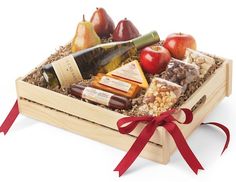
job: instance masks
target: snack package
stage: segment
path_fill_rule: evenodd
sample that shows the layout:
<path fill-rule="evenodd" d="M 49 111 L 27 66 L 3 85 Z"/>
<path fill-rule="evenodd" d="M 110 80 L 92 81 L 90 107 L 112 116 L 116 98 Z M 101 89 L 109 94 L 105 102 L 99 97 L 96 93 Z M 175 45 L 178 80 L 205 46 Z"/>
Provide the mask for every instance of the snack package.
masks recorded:
<path fill-rule="evenodd" d="M 199 67 L 199 73 L 200 78 L 203 78 L 205 75 L 214 64 L 215 66 L 215 60 L 213 58 L 199 52 L 191 49 L 186 49 L 185 58 L 186 56 L 186 62 L 190 63 L 195 64 Z"/>
<path fill-rule="evenodd" d="M 143 100 L 143 104 L 139 109 L 145 114 L 156 116 L 157 116 L 171 108 L 177 101 L 178 99 L 181 95 L 182 91 L 182 87 L 176 84 L 160 78 L 154 77 L 149 87 L 146 92 Z"/>
<path fill-rule="evenodd" d="M 172 58 L 172 59 L 169 63 L 165 72 L 162 76 L 163 79 L 170 81 L 179 85 L 183 87 L 183 91 L 185 91 L 187 88 L 188 84 L 192 82 L 197 80 L 199 77 L 199 67 L 194 64 L 186 63 L 186 62 L 175 59 Z"/>

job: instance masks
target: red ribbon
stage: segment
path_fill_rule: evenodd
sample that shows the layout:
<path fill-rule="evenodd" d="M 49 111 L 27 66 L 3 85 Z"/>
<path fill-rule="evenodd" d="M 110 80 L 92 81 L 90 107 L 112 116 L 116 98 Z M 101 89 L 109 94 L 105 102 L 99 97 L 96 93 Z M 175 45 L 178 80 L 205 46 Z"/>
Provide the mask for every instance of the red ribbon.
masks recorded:
<path fill-rule="evenodd" d="M 216 126 L 224 131 L 224 132 L 226 136 L 226 141 L 223 149 L 221 153 L 221 156 L 227 148 L 229 144 L 230 140 L 230 132 L 228 128 L 221 124 L 216 122 L 209 122 L 207 123 L 202 123 L 202 125 L 212 125 Z"/>
<path fill-rule="evenodd" d="M 148 123 L 141 132 L 127 153 L 114 170 L 119 172 L 120 177 L 132 164 L 141 152 L 154 133 L 157 127 L 162 126 L 167 130 L 174 140 L 176 145 L 182 156 L 192 170 L 197 174 L 199 169 L 204 170 L 202 166 L 188 145 L 178 126 L 174 123 L 175 121 L 182 124 L 189 124 L 191 121 L 192 123 L 193 115 L 190 109 L 181 108 L 185 115 L 185 122 L 181 123 L 171 115 L 178 111 L 174 109 L 167 111 L 156 117 L 152 116 L 132 117 L 125 117 L 118 120 L 117 124 L 119 132 L 123 134 L 127 134 L 133 131 L 138 124 L 142 122 Z M 221 128 L 225 132 L 227 136 L 227 140 L 223 152 L 227 147 L 230 139 L 229 130 L 224 126 L 218 123 L 206 123 L 209 124 L 213 124 Z"/>
<path fill-rule="evenodd" d="M 19 112 L 18 103 L 16 99 L 15 103 L 12 108 L 8 115 L 0 127 L 0 132 L 3 132 L 4 134 L 5 136 L 9 130 L 17 117 L 19 114 Z"/>

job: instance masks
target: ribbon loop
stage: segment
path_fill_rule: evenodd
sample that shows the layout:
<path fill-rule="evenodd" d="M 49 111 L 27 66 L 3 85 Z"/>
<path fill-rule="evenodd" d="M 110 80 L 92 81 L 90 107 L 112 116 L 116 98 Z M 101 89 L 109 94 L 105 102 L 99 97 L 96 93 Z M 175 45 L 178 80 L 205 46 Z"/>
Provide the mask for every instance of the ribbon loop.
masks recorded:
<path fill-rule="evenodd" d="M 141 152 L 147 143 L 154 133 L 158 126 L 163 126 L 171 135 L 175 142 L 178 149 L 185 160 L 192 170 L 197 174 L 198 170 L 203 168 L 189 147 L 184 137 L 174 121 L 182 123 L 172 116 L 178 110 L 173 109 L 163 113 L 159 116 L 156 117 L 152 116 L 133 117 L 129 117 L 121 118 L 117 123 L 118 128 L 121 133 L 125 134 L 129 133 L 134 130 L 134 128 L 141 122 L 145 122 L 147 124 L 141 132 L 127 153 L 115 169 L 115 171 L 118 171 L 120 176 L 128 169 Z M 185 115 L 185 121 L 181 124 L 187 124 L 191 122 L 193 118 L 193 115 L 190 109 L 181 109 Z M 127 124 L 126 127 L 122 125 Z"/>
<path fill-rule="evenodd" d="M 134 130 L 137 125 L 141 122 L 144 122 L 146 125 L 129 150 L 121 161 L 114 170 L 118 171 L 120 176 L 129 168 L 141 152 L 150 139 L 154 133 L 157 127 L 161 126 L 164 127 L 174 140 L 175 143 L 182 156 L 194 173 L 197 174 L 199 169 L 205 170 L 204 169 L 188 145 L 183 135 L 178 127 L 175 122 L 182 124 L 188 124 L 192 122 L 193 118 L 193 114 L 191 110 L 184 108 L 178 110 L 174 109 L 167 111 L 163 113 L 159 116 L 154 117 L 154 116 L 131 117 L 121 118 L 117 123 L 118 128 L 121 133 L 127 134 Z M 230 133 L 228 129 L 224 125 L 214 122 L 204 123 L 202 124 L 209 124 L 214 125 L 220 128 L 225 132 L 227 139 L 224 147 L 222 153 L 223 153 L 228 146 L 230 139 Z M 185 117 L 185 121 L 181 122 L 172 115 L 179 111 L 183 111 Z"/>
<path fill-rule="evenodd" d="M 184 112 L 185 116 L 185 121 L 183 122 L 179 122 L 178 120 L 179 123 L 184 124 L 188 124 L 192 122 L 193 118 L 193 114 L 191 110 L 184 108 L 180 109 Z"/>
<path fill-rule="evenodd" d="M 188 124 L 192 122 L 193 118 L 193 114 L 191 110 L 184 108 L 179 109 L 181 110 L 173 110 L 170 112 L 168 117 L 167 118 L 169 122 L 171 122 L 175 121 L 179 123 L 180 124 Z M 184 121 L 180 121 L 171 114 L 174 114 L 179 112 L 182 111 L 184 112 L 182 113 L 186 116 L 185 117 Z"/>
<path fill-rule="evenodd" d="M 132 117 L 132 121 L 131 122 L 130 117 L 125 117 L 118 120 L 117 125 L 118 129 L 120 133 L 125 134 L 132 132 L 140 122 L 145 122 L 143 121 L 147 122 L 151 121 L 153 118 L 154 117 L 149 117 L 145 116 L 147 117 Z"/>

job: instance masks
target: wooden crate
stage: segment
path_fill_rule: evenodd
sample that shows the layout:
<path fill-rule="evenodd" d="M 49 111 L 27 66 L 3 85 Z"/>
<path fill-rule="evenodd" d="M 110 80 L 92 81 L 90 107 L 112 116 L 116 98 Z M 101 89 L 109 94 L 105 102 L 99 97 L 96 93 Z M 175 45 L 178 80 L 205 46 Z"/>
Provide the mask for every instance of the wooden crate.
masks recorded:
<path fill-rule="evenodd" d="M 69 97 L 41 87 L 30 84 L 24 81 L 25 76 L 16 80 L 16 84 L 18 99 L 20 113 L 27 116 L 76 133 L 123 150 L 127 151 L 136 139 L 144 125 L 140 124 L 132 133 L 125 135 L 120 134 L 117 130 L 116 124 L 117 120 L 126 116 L 119 113 L 88 103 Z M 192 123 L 188 125 L 179 125 L 180 128 L 184 136 L 187 137 L 200 125 L 203 119 L 225 96 L 229 96 L 231 92 L 232 72 L 232 61 L 224 59 L 224 62 L 196 92 L 182 105 L 182 107 L 191 109 L 201 98 L 205 98 L 205 102 L 196 110 L 194 112 L 194 119 Z M 154 161 L 165 164 L 169 161 L 171 155 L 176 148 L 172 138 L 169 135 L 162 127 L 156 129 L 154 134 L 142 152 L 140 156 Z M 28 74 L 31 74 L 34 70 Z"/>

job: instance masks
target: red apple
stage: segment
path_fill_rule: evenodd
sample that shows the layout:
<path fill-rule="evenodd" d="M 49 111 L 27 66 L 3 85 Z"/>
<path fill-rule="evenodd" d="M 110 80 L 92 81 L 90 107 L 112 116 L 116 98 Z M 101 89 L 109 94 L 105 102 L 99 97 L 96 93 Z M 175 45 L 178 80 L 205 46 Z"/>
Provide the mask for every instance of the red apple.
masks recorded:
<path fill-rule="evenodd" d="M 151 46 L 150 46 L 143 49 L 142 50 L 140 54 L 140 62 L 142 67 L 145 72 L 153 74 L 158 74 L 164 71 L 169 62 L 171 58 L 171 56 L 168 50 L 165 48 L 161 46 L 155 45 Z"/>
<path fill-rule="evenodd" d="M 191 49 L 196 50 L 196 42 L 193 36 L 187 34 L 181 33 L 173 33 L 168 36 L 164 42 L 164 44 L 163 46 L 167 49 L 168 49 L 172 56 L 173 57 L 180 60 L 184 59 L 185 55 L 186 48 L 190 48 Z"/>

